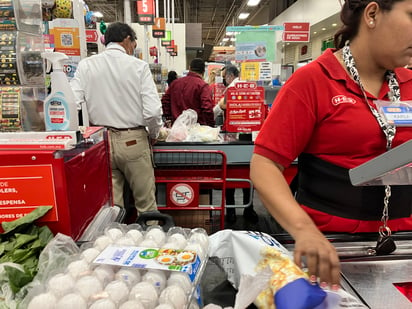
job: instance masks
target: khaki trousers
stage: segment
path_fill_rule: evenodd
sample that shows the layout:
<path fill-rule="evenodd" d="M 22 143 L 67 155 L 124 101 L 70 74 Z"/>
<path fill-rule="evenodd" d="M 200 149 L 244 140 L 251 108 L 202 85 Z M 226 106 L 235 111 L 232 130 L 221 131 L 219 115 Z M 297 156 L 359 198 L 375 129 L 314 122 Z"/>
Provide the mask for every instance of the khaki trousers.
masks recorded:
<path fill-rule="evenodd" d="M 125 178 L 129 184 L 133 195 L 136 209 L 139 213 L 149 211 L 157 211 L 157 206 L 155 198 L 155 182 L 154 171 L 151 148 L 147 131 L 144 129 L 137 129 L 121 130 L 109 129 L 110 147 L 114 204 L 124 208 L 123 194 Z"/>

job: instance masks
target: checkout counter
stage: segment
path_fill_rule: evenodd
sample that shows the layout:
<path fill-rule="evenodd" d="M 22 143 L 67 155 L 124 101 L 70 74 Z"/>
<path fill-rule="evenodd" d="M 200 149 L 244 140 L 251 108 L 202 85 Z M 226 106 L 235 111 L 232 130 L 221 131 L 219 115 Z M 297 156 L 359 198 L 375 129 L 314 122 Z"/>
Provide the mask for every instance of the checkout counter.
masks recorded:
<path fill-rule="evenodd" d="M 377 233 L 360 235 L 348 234 L 326 235 L 336 248 L 341 260 L 342 280 L 341 284 L 344 289 L 370 308 L 412 308 L 412 231 L 410 232 L 398 232 L 392 234 L 397 247 L 396 251 L 389 255 L 377 256 L 372 253 L 376 245 Z M 410 154 L 412 153 L 412 140 L 376 158 L 350 171 L 352 185 L 374 185 L 397 184 L 412 185 L 412 163 Z M 215 150 L 225 151 L 227 158 L 227 178 L 242 178 L 249 179 L 249 164 L 253 149 L 253 142 L 239 139 L 239 134 L 230 133 L 224 135 L 222 142 L 216 143 L 175 142 L 171 143 L 161 142 L 155 145 L 154 149 Z M 293 251 L 293 241 L 289 235 L 272 235 L 288 249 Z M 286 171 L 286 176 L 290 182 L 296 172 L 296 164 L 291 169 Z"/>

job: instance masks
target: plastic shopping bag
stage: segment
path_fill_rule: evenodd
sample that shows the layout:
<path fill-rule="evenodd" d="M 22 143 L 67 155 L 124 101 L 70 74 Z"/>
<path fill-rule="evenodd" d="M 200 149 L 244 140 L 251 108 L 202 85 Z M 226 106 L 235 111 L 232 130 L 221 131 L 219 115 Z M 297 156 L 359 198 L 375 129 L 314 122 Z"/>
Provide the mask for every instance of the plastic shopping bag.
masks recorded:
<path fill-rule="evenodd" d="M 168 135 L 166 139 L 166 142 L 178 142 L 185 141 L 189 133 L 189 129 L 194 125 L 197 123 L 198 116 L 196 112 L 192 109 L 188 109 L 183 111 L 175 121 L 172 126 Z"/>

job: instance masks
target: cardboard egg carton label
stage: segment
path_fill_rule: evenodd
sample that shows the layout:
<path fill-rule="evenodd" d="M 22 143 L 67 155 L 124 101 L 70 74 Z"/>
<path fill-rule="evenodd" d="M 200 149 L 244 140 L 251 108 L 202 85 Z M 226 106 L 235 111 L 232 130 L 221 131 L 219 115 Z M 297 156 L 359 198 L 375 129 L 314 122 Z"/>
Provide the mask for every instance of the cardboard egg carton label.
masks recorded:
<path fill-rule="evenodd" d="M 189 250 L 158 248 L 154 248 L 127 246 L 108 245 L 96 258 L 93 263 L 100 264 L 105 264 L 123 267 L 129 267 L 143 269 L 153 269 L 185 272 L 193 283 L 201 269 L 202 262 L 198 254 L 194 251 Z"/>

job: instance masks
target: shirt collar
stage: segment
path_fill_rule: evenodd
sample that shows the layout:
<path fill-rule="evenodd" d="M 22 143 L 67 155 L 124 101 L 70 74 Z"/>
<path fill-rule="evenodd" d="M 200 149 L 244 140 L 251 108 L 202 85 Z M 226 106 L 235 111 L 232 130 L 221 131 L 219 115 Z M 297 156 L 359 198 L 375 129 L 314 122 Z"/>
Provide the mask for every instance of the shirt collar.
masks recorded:
<path fill-rule="evenodd" d="M 119 43 L 115 42 L 112 42 L 108 44 L 106 48 L 108 50 L 118 50 L 123 52 L 126 53 L 126 51 Z"/>

